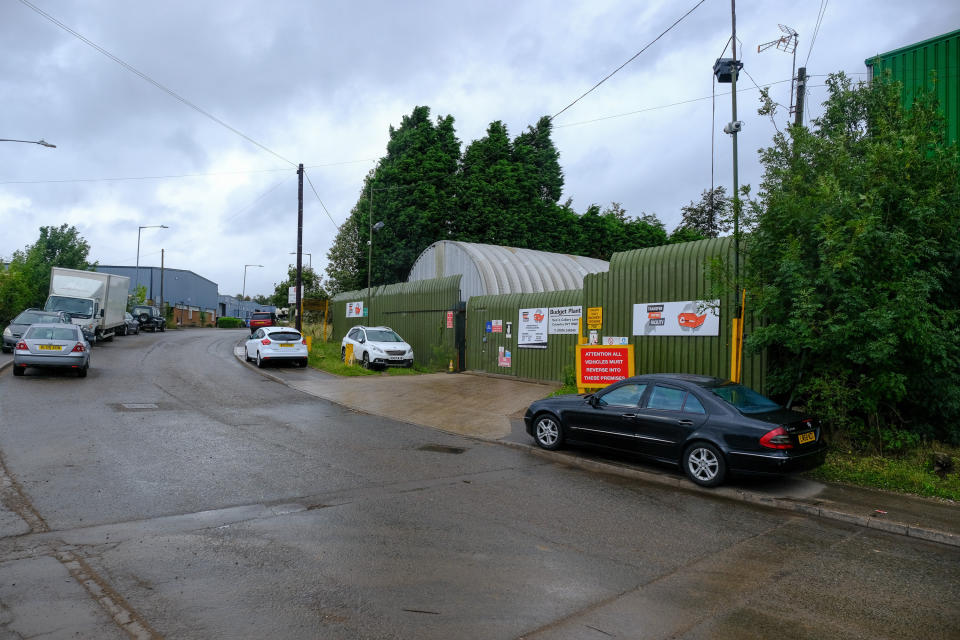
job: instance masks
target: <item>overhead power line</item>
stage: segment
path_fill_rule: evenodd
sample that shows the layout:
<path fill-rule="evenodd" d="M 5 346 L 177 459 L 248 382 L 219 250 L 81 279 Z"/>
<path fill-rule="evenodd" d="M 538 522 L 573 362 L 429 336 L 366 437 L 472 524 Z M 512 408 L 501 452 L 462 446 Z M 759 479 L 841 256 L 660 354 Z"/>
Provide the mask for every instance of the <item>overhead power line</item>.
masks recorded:
<path fill-rule="evenodd" d="M 818 35 L 819 30 L 825 13 L 828 2 L 828 0 L 821 0 L 821 3 L 816 23 L 811 40 L 810 47 L 804 64 L 805 68 L 808 65 L 811 54 Z"/>
<path fill-rule="evenodd" d="M 174 91 L 145 74 L 118 57 L 37 7 L 27 0 L 20 0 L 20 2 L 46 19 L 136 75 L 177 100 L 263 150 L 294 167 L 298 165 L 284 157 L 208 112 Z"/>
<path fill-rule="evenodd" d="M 304 170 L 304 174 L 307 179 L 308 183 L 315 195 L 321 206 L 336 228 L 339 230 L 339 226 L 333 218 L 329 211 L 327 209 L 314 186 L 308 174 Z"/>
<path fill-rule="evenodd" d="M 701 5 L 706 1 L 701 0 L 655 38 L 629 59 L 565 107 L 549 118 L 552 120 L 556 118 L 589 94 L 643 53 L 667 33 L 675 27 Z"/>

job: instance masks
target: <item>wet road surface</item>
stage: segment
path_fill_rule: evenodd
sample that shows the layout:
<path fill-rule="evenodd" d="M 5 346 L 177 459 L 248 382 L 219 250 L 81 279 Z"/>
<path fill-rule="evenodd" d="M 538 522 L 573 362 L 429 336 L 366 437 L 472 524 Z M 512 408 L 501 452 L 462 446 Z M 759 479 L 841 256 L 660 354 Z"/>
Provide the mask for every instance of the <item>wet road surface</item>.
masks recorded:
<path fill-rule="evenodd" d="M 29 372 L 23 379 L 0 373 L 0 638 L 151 638 L 848 638 L 959 637 L 960 549 L 559 466 L 513 449 L 351 411 L 269 381 L 231 355 L 241 331 L 188 330 L 119 338 L 95 348 L 89 377 Z"/>

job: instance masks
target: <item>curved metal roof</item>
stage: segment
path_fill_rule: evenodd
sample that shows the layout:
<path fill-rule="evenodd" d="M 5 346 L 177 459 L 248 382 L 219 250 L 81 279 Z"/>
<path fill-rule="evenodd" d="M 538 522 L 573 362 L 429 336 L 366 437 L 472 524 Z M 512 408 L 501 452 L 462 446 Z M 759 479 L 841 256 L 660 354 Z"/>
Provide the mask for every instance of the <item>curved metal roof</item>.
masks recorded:
<path fill-rule="evenodd" d="M 583 288 L 583 277 L 588 273 L 607 272 L 610 263 L 597 259 L 518 248 L 453 241 L 439 241 L 429 246 L 417 259 L 411 269 L 408 281 L 423 280 L 459 274 L 463 276 L 461 283 L 462 299 L 466 300 L 475 295 L 491 295 L 515 293 L 532 293 Z"/>

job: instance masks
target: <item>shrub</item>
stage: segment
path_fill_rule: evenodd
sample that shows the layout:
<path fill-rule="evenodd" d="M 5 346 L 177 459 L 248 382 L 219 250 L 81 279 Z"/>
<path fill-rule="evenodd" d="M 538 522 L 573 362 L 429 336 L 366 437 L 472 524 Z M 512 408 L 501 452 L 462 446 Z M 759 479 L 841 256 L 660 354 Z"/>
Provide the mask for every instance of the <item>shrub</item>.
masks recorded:
<path fill-rule="evenodd" d="M 240 328 L 244 326 L 242 319 L 235 317 L 221 317 L 217 319 L 217 328 Z"/>

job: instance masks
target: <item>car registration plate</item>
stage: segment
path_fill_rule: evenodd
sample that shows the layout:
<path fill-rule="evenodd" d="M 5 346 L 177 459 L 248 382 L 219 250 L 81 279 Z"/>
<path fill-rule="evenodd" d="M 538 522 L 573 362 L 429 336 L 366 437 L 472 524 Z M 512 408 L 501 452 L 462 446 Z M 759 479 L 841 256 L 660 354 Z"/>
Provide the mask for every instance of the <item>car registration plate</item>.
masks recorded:
<path fill-rule="evenodd" d="M 292 343 L 279 343 L 279 346 L 282 347 L 292 347 L 295 345 Z"/>
<path fill-rule="evenodd" d="M 802 433 L 798 435 L 798 440 L 800 444 L 803 444 L 815 441 L 816 439 L 816 435 L 814 431 L 809 431 L 811 432 Z"/>
<path fill-rule="evenodd" d="M 62 346 L 60 345 L 38 345 L 39 350 L 43 350 L 60 351 L 62 350 Z"/>

